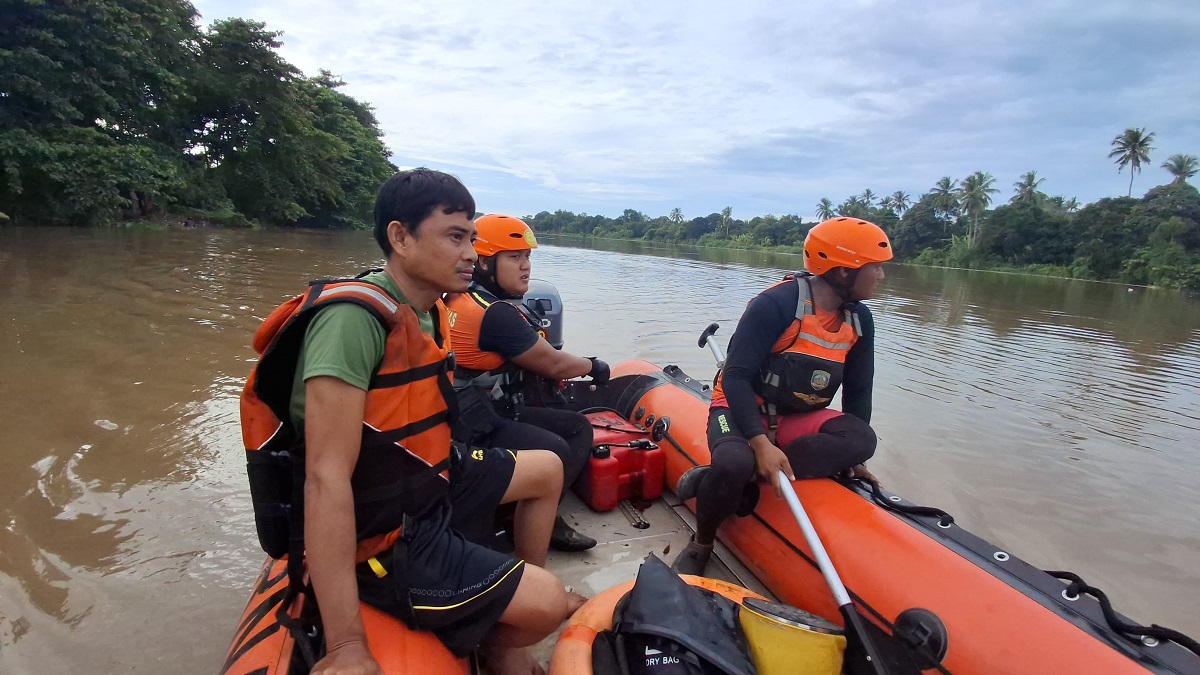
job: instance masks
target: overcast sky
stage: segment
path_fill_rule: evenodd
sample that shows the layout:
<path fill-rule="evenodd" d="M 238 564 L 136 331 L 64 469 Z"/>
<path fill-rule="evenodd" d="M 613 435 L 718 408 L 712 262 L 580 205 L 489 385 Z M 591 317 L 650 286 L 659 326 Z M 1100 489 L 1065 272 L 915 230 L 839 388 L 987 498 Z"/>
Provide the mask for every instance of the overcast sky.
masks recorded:
<path fill-rule="evenodd" d="M 1006 202 L 1019 175 L 1031 169 L 1047 179 L 1042 190 L 1088 201 L 1126 193 L 1129 178 L 1107 158 L 1112 138 L 1131 125 L 1156 132 L 1151 164 L 1134 180 L 1135 195 L 1170 178 L 1159 166 L 1172 153 L 1200 155 L 1200 1 L 1063 0 L 937 3 L 921 1 L 739 2 L 612 0 L 602 3 L 411 0 L 193 0 L 206 23 L 231 16 L 256 19 L 283 33 L 283 56 L 310 76 L 326 68 L 348 82 L 343 91 L 374 106 L 396 165 L 440 168 L 462 177 L 483 211 L 523 215 L 558 209 L 613 216 L 630 207 L 658 217 L 678 206 L 688 218 L 731 207 L 736 218 L 792 213 L 811 218 L 820 197 L 839 201 L 868 187 L 881 195 L 903 189 L 915 198 L 941 177 L 989 171 Z"/>

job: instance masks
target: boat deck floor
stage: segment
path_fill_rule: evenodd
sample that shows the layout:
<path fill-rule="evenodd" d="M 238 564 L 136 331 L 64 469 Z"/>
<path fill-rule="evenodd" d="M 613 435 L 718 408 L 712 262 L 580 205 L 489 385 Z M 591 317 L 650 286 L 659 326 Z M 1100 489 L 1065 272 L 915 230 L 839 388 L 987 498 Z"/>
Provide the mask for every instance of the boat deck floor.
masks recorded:
<path fill-rule="evenodd" d="M 634 579 L 643 560 L 652 553 L 670 565 L 677 553 L 685 547 L 694 530 L 695 520 L 690 510 L 668 491 L 639 513 L 648 526 L 639 530 L 619 507 L 607 513 L 595 513 L 573 494 L 567 494 L 558 512 L 578 531 L 597 540 L 595 548 L 579 553 L 550 552 L 546 567 L 558 576 L 567 588 L 589 597 L 615 585 Z M 707 576 L 735 583 L 770 598 L 776 599 L 725 546 L 718 541 L 707 570 Z M 557 631 L 532 648 L 533 655 L 543 664 L 548 663 L 558 636 Z"/>

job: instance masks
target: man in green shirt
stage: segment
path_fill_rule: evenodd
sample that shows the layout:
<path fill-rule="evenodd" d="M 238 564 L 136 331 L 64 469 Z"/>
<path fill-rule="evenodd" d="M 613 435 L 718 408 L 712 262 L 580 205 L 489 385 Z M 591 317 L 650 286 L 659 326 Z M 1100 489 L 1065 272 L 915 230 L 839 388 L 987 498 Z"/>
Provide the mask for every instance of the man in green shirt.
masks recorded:
<path fill-rule="evenodd" d="M 453 465 L 448 493 L 456 511 L 462 495 L 492 494 L 497 502 L 517 502 L 516 553 L 519 560 L 470 543 L 448 527 L 448 511 L 433 511 L 438 517 L 417 517 L 404 525 L 406 560 L 361 560 L 361 542 L 356 542 L 355 494 L 351 482 L 364 437 L 365 409 L 382 394 L 371 385 L 388 349 L 397 349 L 381 321 L 360 305 L 344 302 L 320 309 L 309 324 L 296 368 L 290 412 L 297 429 L 304 429 L 306 465 L 304 532 L 309 573 L 319 604 L 325 633 L 326 654 L 313 673 L 381 673 L 367 648 L 358 599 L 402 617 L 415 611 L 417 626 L 431 630 L 458 654 L 483 642 L 493 672 L 504 675 L 528 675 L 542 670 L 523 649 L 550 634 L 583 600 L 569 596 L 554 575 L 538 566 L 544 563 L 562 479 L 561 461 L 551 452 L 472 451 Z M 383 270 L 363 277 L 392 299 L 411 306 L 422 331 L 438 342 L 442 293 L 466 290 L 476 255 L 472 247 L 474 200 L 456 178 L 426 168 L 398 173 L 383 185 L 377 197 L 375 235 L 388 259 Z M 405 565 L 404 573 L 388 575 L 388 566 Z M 419 456 L 397 442 L 395 452 Z M 394 586 L 402 577 L 406 588 Z"/>

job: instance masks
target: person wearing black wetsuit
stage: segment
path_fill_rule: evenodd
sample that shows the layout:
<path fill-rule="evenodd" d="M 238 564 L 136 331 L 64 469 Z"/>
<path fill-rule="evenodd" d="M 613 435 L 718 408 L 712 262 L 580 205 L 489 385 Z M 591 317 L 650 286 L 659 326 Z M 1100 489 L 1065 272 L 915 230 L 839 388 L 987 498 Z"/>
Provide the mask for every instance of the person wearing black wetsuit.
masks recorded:
<path fill-rule="evenodd" d="M 689 544 L 677 557 L 672 567 L 679 573 L 704 574 L 718 527 L 727 517 L 753 508 L 755 476 L 770 482 L 780 497 L 779 469 L 792 480 L 840 474 L 875 480 L 864 464 L 874 453 L 878 439 L 870 426 L 874 364 L 874 318 L 865 304 L 885 275 L 881 263 L 892 258 L 890 243 L 881 228 L 864 220 L 838 217 L 815 226 L 806 237 L 804 249 L 806 272 L 790 275 L 751 300 L 731 337 L 727 359 L 714 387 L 707 430 L 712 464 L 691 469 L 681 477 L 675 492 L 683 499 L 696 498 L 697 531 Z M 838 390 L 842 389 L 842 411 L 828 408 Z"/>
<path fill-rule="evenodd" d="M 451 341 L 457 360 L 455 384 L 462 410 L 455 431 L 456 440 L 482 447 L 500 447 L 514 450 L 549 449 L 562 460 L 564 494 L 582 473 L 590 455 L 593 437 L 591 423 L 579 412 L 532 406 L 525 399 L 526 390 L 536 376 L 556 380 L 588 376 L 598 385 L 608 381 L 609 367 L 603 360 L 576 356 L 553 347 L 546 339 L 538 318 L 517 301 L 529 290 L 531 250 L 537 246 L 532 230 L 518 218 L 491 213 L 476 220 L 478 235 L 474 245 L 479 256 L 468 291 L 447 296 L 446 303 L 450 313 Z M 597 541 L 573 530 L 560 515 L 556 520 L 549 545 L 559 551 L 580 551 L 594 547 Z"/>

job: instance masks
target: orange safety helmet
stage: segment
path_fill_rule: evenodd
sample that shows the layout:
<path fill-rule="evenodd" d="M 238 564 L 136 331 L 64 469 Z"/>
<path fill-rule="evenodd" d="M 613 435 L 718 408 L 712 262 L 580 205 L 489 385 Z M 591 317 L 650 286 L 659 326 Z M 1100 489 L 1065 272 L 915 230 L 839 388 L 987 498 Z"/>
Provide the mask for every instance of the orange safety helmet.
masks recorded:
<path fill-rule="evenodd" d="M 839 217 L 816 224 L 807 234 L 803 247 L 805 268 L 813 274 L 821 275 L 836 267 L 859 268 L 868 263 L 892 260 L 893 254 L 887 234 L 876 224 L 857 218 Z"/>
<path fill-rule="evenodd" d="M 474 243 L 474 248 L 480 257 L 492 256 L 501 251 L 519 251 L 535 249 L 538 245 L 531 229 L 523 220 L 511 216 L 496 214 L 480 216 L 475 222 L 477 237 Z"/>

